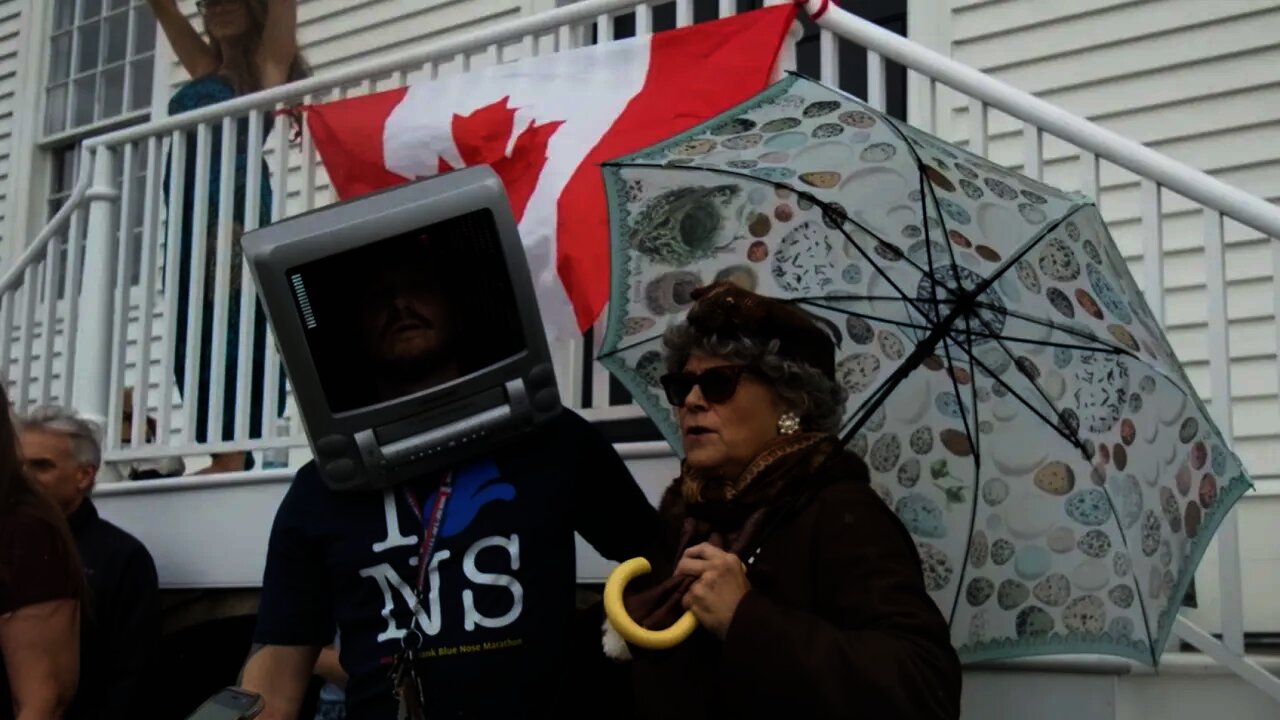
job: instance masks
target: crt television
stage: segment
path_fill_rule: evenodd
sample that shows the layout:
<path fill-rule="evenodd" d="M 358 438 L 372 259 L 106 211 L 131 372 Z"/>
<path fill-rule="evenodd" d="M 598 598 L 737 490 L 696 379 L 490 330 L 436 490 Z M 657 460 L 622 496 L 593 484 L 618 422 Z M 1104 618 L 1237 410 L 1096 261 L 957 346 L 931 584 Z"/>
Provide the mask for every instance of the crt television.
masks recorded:
<path fill-rule="evenodd" d="M 326 483 L 338 490 L 381 488 L 463 461 L 556 415 L 562 407 L 523 247 L 501 181 L 488 166 L 477 166 L 410 183 L 311 211 L 245 234 L 243 248 L 295 394 L 312 451 Z"/>

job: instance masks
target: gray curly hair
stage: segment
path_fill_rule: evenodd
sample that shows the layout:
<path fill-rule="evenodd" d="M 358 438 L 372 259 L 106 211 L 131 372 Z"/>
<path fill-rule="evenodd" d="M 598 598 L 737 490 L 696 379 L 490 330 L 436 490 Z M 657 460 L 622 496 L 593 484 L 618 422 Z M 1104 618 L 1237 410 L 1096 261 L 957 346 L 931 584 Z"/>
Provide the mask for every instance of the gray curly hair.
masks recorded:
<path fill-rule="evenodd" d="M 802 428 L 811 432 L 834 433 L 839 429 L 848 395 L 844 387 L 808 364 L 787 359 L 778 354 L 780 342 L 774 339 L 766 344 L 747 338 L 726 339 L 703 335 L 686 323 L 681 323 L 668 329 L 663 336 L 666 370 L 673 373 L 683 371 L 690 356 L 697 353 L 756 368 L 766 377 L 783 407 L 799 416 Z"/>

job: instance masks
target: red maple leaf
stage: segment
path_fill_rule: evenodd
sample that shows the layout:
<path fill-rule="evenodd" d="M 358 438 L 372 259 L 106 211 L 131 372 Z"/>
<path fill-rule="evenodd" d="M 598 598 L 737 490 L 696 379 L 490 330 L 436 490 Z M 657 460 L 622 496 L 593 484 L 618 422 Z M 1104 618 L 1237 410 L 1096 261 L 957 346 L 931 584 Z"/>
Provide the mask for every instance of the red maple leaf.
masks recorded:
<path fill-rule="evenodd" d="M 547 160 L 547 147 L 552 136 L 565 121 L 556 121 L 540 124 L 533 120 L 517 137 L 508 156 L 507 150 L 514 128 L 515 109 L 508 107 L 509 96 L 482 107 L 467 115 L 454 114 L 451 126 L 452 137 L 465 167 L 488 163 L 503 181 L 516 221 L 520 221 Z M 456 169 L 442 157 L 438 161 L 438 170 L 444 172 Z"/>

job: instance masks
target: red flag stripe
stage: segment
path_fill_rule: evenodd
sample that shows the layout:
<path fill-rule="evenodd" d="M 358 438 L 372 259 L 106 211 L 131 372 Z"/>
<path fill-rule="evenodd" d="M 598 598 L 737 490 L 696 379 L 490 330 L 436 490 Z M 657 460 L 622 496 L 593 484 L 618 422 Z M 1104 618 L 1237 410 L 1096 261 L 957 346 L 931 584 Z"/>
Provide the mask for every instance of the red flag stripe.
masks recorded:
<path fill-rule="evenodd" d="M 409 179 L 387 170 L 384 154 L 382 123 L 407 94 L 407 87 L 313 106 L 307 109 L 307 124 L 338 198 L 350 198 L 405 182 Z M 371 123 L 379 132 L 371 132 Z"/>
<path fill-rule="evenodd" d="M 600 163 L 640 149 L 687 130 L 750 98 L 768 85 L 774 64 L 796 12 L 795 5 L 787 4 L 735 16 L 713 23 L 696 25 L 653 35 L 645 84 L 578 167 L 559 196 L 557 208 L 557 271 L 574 308 L 579 330 L 589 327 L 604 307 L 609 295 L 609 226 Z"/>

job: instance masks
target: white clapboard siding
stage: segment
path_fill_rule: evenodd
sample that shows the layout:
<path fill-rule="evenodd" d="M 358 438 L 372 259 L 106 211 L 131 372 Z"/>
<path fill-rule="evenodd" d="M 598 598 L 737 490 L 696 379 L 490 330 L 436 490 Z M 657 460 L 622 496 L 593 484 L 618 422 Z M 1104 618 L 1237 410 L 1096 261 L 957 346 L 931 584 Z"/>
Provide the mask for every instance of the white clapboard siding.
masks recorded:
<path fill-rule="evenodd" d="M 1068 4 L 1030 0 L 952 1 L 948 41 L 952 57 L 1258 196 L 1280 200 L 1280 0 L 1076 0 Z M 1225 227 L 1233 418 L 1237 449 L 1258 480 L 1280 480 L 1280 391 L 1277 374 L 1271 239 L 1229 221 Z M 1202 219 L 1195 204 L 1167 192 L 1163 194 L 1166 316 L 1170 338 L 1200 394 L 1210 404 Z M 1100 176 L 1100 202 L 1104 217 L 1139 282 L 1143 282 L 1141 200 L 1137 176 L 1104 162 Z M 1016 170 L 1023 162 L 1022 123 L 999 112 L 989 113 L 989 157 Z M 1075 149 L 1055 138 L 1044 139 L 1044 179 L 1068 189 L 1080 187 L 1081 171 Z M 947 138 L 962 141 L 968 137 L 968 104 L 948 93 L 941 126 Z"/>
<path fill-rule="evenodd" d="M 10 158 L 12 153 L 14 136 L 18 65 L 18 55 L 24 12 L 28 12 L 30 3 L 25 0 L 0 0 L 0 265 L 8 259 L 13 250 L 13 241 L 9 236 L 13 212 L 11 206 L 13 195 Z"/>

